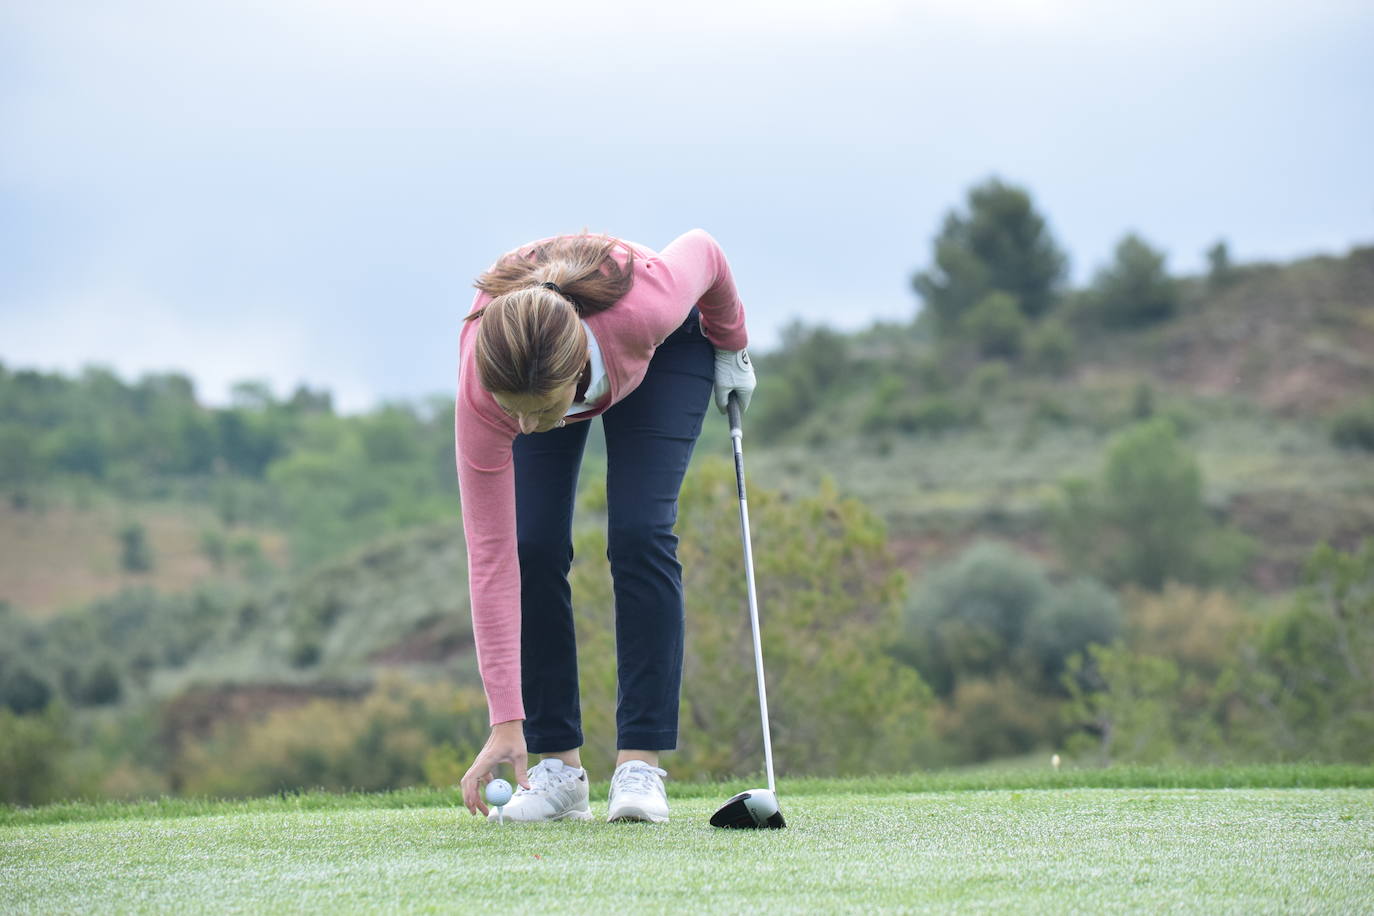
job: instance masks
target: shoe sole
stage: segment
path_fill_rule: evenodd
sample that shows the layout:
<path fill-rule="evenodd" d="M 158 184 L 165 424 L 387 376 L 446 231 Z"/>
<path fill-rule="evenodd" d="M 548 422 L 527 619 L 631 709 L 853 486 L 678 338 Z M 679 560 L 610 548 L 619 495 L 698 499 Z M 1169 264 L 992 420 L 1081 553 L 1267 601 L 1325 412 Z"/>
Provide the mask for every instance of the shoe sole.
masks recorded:
<path fill-rule="evenodd" d="M 590 810 L 572 810 L 556 817 L 536 820 L 524 820 L 509 816 L 505 818 L 505 823 L 548 823 L 567 820 L 584 821 L 592 820 L 593 816 Z M 499 819 L 495 819 L 488 817 L 488 823 L 500 823 Z"/>
<path fill-rule="evenodd" d="M 588 821 L 592 820 L 593 816 L 590 810 L 573 810 L 553 819 L 555 821 L 567 820 Z"/>
<path fill-rule="evenodd" d="M 615 815 L 607 818 L 608 823 L 623 822 L 635 822 L 664 823 L 668 822 L 668 817 L 651 813 L 638 808 L 626 807 Z"/>

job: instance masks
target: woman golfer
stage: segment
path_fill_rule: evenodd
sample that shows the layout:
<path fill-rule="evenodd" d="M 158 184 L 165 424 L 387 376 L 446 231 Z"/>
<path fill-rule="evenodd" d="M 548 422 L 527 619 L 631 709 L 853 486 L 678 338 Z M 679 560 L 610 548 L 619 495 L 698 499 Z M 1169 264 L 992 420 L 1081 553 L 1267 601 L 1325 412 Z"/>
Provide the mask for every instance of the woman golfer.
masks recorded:
<path fill-rule="evenodd" d="M 658 752 L 675 748 L 683 655 L 684 605 L 674 529 L 680 487 L 712 396 L 722 412 L 733 390 L 745 409 L 755 385 L 742 308 L 725 255 L 707 232 L 693 229 L 660 251 L 604 236 L 564 236 L 532 243 L 507 254 L 477 280 L 478 294 L 461 332 L 455 431 L 475 644 L 490 713 L 491 735 L 461 782 L 466 807 L 495 819 L 479 793 L 499 763 L 512 763 L 519 787 L 504 816 L 520 821 L 589 820 L 588 777 L 580 762 L 581 726 L 569 572 L 573 554 L 571 530 L 575 490 L 590 418 L 602 416 L 607 457 L 608 551 L 614 583 L 618 675 L 617 766 L 612 777 L 607 820 L 666 821 L 669 815 Z M 527 771 L 527 752 L 543 756 Z"/>

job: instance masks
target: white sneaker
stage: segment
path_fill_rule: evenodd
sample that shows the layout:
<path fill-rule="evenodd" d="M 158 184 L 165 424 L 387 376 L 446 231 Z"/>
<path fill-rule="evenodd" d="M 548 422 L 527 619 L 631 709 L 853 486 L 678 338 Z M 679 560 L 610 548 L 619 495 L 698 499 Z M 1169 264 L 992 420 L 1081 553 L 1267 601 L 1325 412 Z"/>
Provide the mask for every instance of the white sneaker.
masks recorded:
<path fill-rule="evenodd" d="M 518 788 L 504 809 L 504 820 L 526 822 L 572 820 L 590 820 L 592 816 L 589 805 L 588 779 L 585 769 L 570 767 L 557 758 L 549 758 L 541 761 L 526 772 L 530 789 Z M 491 806 L 488 821 L 499 821 L 498 810 Z"/>
<path fill-rule="evenodd" d="M 666 776 L 666 771 L 642 761 L 630 760 L 616 768 L 611 781 L 607 822 L 624 821 L 641 821 L 657 823 L 664 823 L 668 821 L 669 810 L 662 778 Z"/>

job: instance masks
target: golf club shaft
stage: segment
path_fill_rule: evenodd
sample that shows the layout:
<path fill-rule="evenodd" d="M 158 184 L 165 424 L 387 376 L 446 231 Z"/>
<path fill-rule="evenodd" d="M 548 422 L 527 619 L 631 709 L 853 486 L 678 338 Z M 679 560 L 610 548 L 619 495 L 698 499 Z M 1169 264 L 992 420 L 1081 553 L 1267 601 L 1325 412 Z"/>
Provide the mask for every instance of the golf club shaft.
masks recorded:
<path fill-rule="evenodd" d="M 762 651 L 746 495 L 742 443 L 741 411 L 736 394 L 732 392 L 728 398 L 728 412 L 735 463 L 747 584 L 748 600 L 753 639 L 768 788 L 776 796 Z"/>

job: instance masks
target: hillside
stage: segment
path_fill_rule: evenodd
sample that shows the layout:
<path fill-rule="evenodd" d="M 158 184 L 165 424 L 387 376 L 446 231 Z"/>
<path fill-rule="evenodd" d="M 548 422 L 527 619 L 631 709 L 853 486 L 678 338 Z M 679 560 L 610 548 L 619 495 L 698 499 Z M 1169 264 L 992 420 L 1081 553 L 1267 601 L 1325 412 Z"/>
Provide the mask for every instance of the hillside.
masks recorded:
<path fill-rule="evenodd" d="M 752 441 L 751 468 L 761 479 L 796 493 L 828 476 L 883 514 L 905 568 L 914 573 L 983 535 L 1009 538 L 1053 563 L 1046 513 L 1066 476 L 1090 476 L 1100 469 L 1110 437 L 1139 420 L 1162 415 L 1174 421 L 1201 464 L 1209 507 L 1219 520 L 1233 524 L 1262 544 L 1247 575 L 1251 584 L 1266 590 L 1286 590 L 1296 582 L 1302 558 L 1321 539 L 1349 547 L 1374 529 L 1374 481 L 1368 452 L 1338 448 L 1331 439 L 1330 413 L 1374 393 L 1374 248 L 1363 248 L 1343 258 L 1315 258 L 1290 265 L 1248 267 L 1222 290 L 1208 292 L 1204 280 L 1187 280 L 1179 316 L 1153 327 L 1127 332 L 1078 323 L 1073 363 L 1059 375 L 1019 362 L 960 353 L 950 358 L 917 326 L 882 326 L 856 335 L 796 332 L 793 348 L 760 359 L 760 378 L 824 377 L 827 384 L 809 387 L 808 414 L 787 425 L 770 423 L 766 405 L 754 415 L 771 433 L 766 447 Z M 1074 328 L 1073 301 L 1068 302 L 1062 320 Z"/>
<path fill-rule="evenodd" d="M 78 502 L 19 509 L 9 502 L 0 502 L 0 597 L 33 618 L 45 619 L 63 611 L 130 588 L 149 587 L 166 592 L 182 592 L 214 579 L 244 583 L 286 567 L 286 540 L 281 531 L 244 525 L 219 536 L 226 543 L 218 563 L 203 544 L 207 532 L 222 531 L 208 508 L 180 503 L 147 503 L 131 505 L 120 500 L 91 497 Z M 153 563 L 147 571 L 129 571 L 121 565 L 120 531 L 132 523 L 142 526 Z"/>
<path fill-rule="evenodd" d="M 848 334 L 796 326 L 779 351 L 759 357 L 760 387 L 745 422 L 755 552 L 778 715 L 775 745 L 818 767 L 938 766 L 1055 750 L 1156 759 L 1301 759 L 1321 740 L 1327 760 L 1363 753 L 1363 733 L 1330 697 L 1337 681 L 1358 716 L 1366 682 L 1311 669 L 1339 639 L 1365 640 L 1360 605 L 1310 605 L 1296 589 L 1319 542 L 1352 553 L 1323 559 L 1327 581 L 1357 581 L 1374 556 L 1352 552 L 1374 529 L 1374 479 L 1369 452 L 1333 441 L 1332 413 L 1367 400 L 1374 382 L 1374 248 L 1346 256 L 1236 269 L 1224 286 L 1186 278 L 1175 317 L 1130 331 L 1093 321 L 1087 299 L 1071 295 L 1029 329 L 1030 340 L 1058 337 L 1056 361 L 1046 364 L 1035 347 L 993 359 L 961 340 L 940 340 L 920 321 Z M 338 418 L 319 394 L 278 402 L 259 390 L 229 410 L 199 406 L 187 379 L 154 377 L 129 386 L 102 372 L 71 380 L 0 367 L 0 468 L 9 496 L 0 520 L 0 728 L 31 728 L 33 783 L 98 798 L 177 792 L 232 796 L 315 784 L 374 788 L 455 781 L 483 739 L 487 719 L 473 650 L 452 454 L 451 402 Z M 725 421 L 711 409 L 694 455 L 677 523 L 690 606 L 683 739 L 676 758 L 683 774 L 730 774 L 752 764 L 757 722 L 736 700 L 751 685 L 736 613 L 742 602 L 735 495 Z M 1066 479 L 1100 488 L 1126 437 L 1145 429 L 1186 474 L 1196 467 L 1201 514 L 1173 533 L 1200 556 L 1179 587 L 1146 584 L 1075 554 L 1064 534 Z M 605 567 L 604 448 L 593 434 L 581 474 L 573 583 L 588 728 L 611 734 L 615 696 L 613 603 Z M 1176 672 L 1155 709 L 1206 719 L 1206 728 L 1153 721 L 1100 726 L 1113 686 L 1083 679 L 1074 697 L 1065 674 L 1088 647 L 1107 644 Z M 1292 659 L 1264 640 L 1265 621 L 1287 625 L 1333 612 Z M 1098 738 L 1137 727 L 1153 738 L 1144 751 L 1114 751 Z M 134 521 L 151 568 L 131 568 L 127 530 Z M 888 763 L 848 757 L 880 733 Z M 1079 533 L 1129 543 L 1137 532 L 1106 525 Z M 1143 670 L 1125 666 L 1112 675 L 1128 694 Z M 820 757 L 817 740 L 862 729 Z M 70 712 L 38 714 L 55 698 Z"/>
<path fill-rule="evenodd" d="M 1085 361 L 1084 377 L 1126 368 L 1146 373 L 1158 383 L 1203 397 L 1234 394 L 1267 409 L 1292 417 L 1317 415 L 1374 389 L 1374 247 L 1355 248 L 1345 257 L 1318 257 L 1283 266 L 1252 266 L 1228 286 L 1196 303 L 1186 314 L 1138 340 L 1122 337 Z"/>

